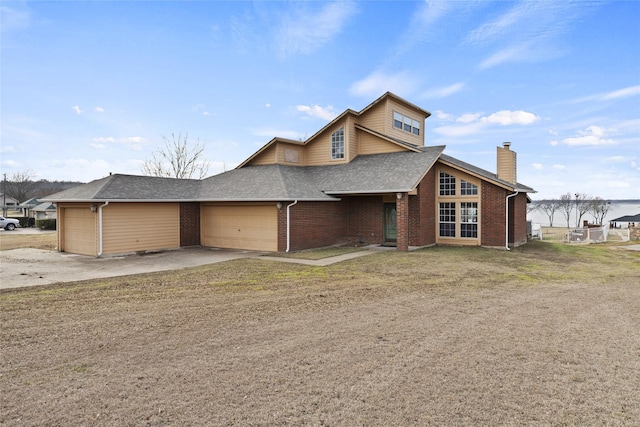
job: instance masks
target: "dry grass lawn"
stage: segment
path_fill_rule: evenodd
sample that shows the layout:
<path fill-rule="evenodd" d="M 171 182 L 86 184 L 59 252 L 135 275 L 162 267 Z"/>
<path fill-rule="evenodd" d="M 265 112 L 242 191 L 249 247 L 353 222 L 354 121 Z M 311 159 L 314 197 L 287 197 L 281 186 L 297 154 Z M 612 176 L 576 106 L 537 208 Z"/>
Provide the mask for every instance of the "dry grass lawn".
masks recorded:
<path fill-rule="evenodd" d="M 246 259 L 177 271 L 1 292 L 0 426 L 132 425 L 173 426 L 212 425 L 320 425 L 361 426 L 472 425 L 640 425 L 640 253 L 609 245 L 576 247 L 544 242 L 534 242 L 509 252 L 474 248 L 436 247 L 409 253 L 383 252 L 323 268 L 256 259 Z"/>

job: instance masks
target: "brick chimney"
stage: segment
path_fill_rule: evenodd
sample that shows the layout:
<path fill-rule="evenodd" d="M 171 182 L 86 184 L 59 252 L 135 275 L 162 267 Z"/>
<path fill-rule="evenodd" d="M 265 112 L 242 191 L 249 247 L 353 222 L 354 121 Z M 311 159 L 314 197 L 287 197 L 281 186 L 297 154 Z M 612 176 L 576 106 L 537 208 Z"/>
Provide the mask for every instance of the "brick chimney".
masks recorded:
<path fill-rule="evenodd" d="M 517 180 L 516 161 L 516 152 L 510 150 L 511 142 L 504 142 L 502 147 L 497 147 L 497 177 L 510 183 L 515 184 Z"/>

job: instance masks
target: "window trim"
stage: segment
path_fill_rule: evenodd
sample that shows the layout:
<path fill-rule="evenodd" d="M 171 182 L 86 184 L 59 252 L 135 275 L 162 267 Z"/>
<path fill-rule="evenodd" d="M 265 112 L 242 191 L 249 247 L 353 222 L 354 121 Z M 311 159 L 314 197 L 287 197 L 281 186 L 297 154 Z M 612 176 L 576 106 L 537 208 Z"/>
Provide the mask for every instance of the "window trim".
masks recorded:
<path fill-rule="evenodd" d="M 331 134 L 331 160 L 341 160 L 345 159 L 345 146 L 344 129 L 344 125 Z"/>
<path fill-rule="evenodd" d="M 404 114 L 394 110 L 392 116 L 392 120 L 393 128 L 418 136 L 420 136 L 420 132 L 421 126 L 420 122 L 412 117 L 408 116 Z"/>
<path fill-rule="evenodd" d="M 460 238 L 467 239 L 478 239 L 478 223 L 479 217 L 478 206 L 478 202 L 460 202 Z M 473 235 L 464 235 L 469 233 Z"/>

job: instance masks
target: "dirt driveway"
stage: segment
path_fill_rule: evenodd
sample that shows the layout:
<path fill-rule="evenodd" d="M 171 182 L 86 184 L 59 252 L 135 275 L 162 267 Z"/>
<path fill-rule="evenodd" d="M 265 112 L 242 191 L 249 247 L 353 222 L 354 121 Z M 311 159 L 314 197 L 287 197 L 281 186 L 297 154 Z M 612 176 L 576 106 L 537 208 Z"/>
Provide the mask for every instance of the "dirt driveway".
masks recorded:
<path fill-rule="evenodd" d="M 170 270 L 216 263 L 234 259 L 260 256 L 258 252 L 209 248 L 189 248 L 138 255 L 131 255 L 99 258 L 31 248 L 0 251 L 0 263 L 2 271 L 2 281 L 0 285 L 0 289 L 34 286 L 65 282 L 111 277 Z"/>

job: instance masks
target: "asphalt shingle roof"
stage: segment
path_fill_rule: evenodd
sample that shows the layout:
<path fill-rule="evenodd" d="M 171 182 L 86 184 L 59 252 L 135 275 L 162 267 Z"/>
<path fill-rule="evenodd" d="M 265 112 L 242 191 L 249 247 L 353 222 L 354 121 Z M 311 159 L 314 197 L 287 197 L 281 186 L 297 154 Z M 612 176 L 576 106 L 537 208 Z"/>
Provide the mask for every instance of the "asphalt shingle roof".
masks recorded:
<path fill-rule="evenodd" d="M 201 180 L 193 180 L 116 174 L 45 197 L 42 201 L 158 201 L 272 201 L 285 200 L 330 201 L 343 194 L 354 194 L 408 192 L 414 189 L 438 159 L 475 173 L 490 180 L 521 191 L 534 191 L 529 187 L 519 184 L 515 186 L 497 178 L 495 174 L 443 154 L 444 146 L 419 147 L 419 152 L 407 151 L 359 156 L 347 164 L 316 166 L 294 166 L 277 164 L 243 167 Z"/>

